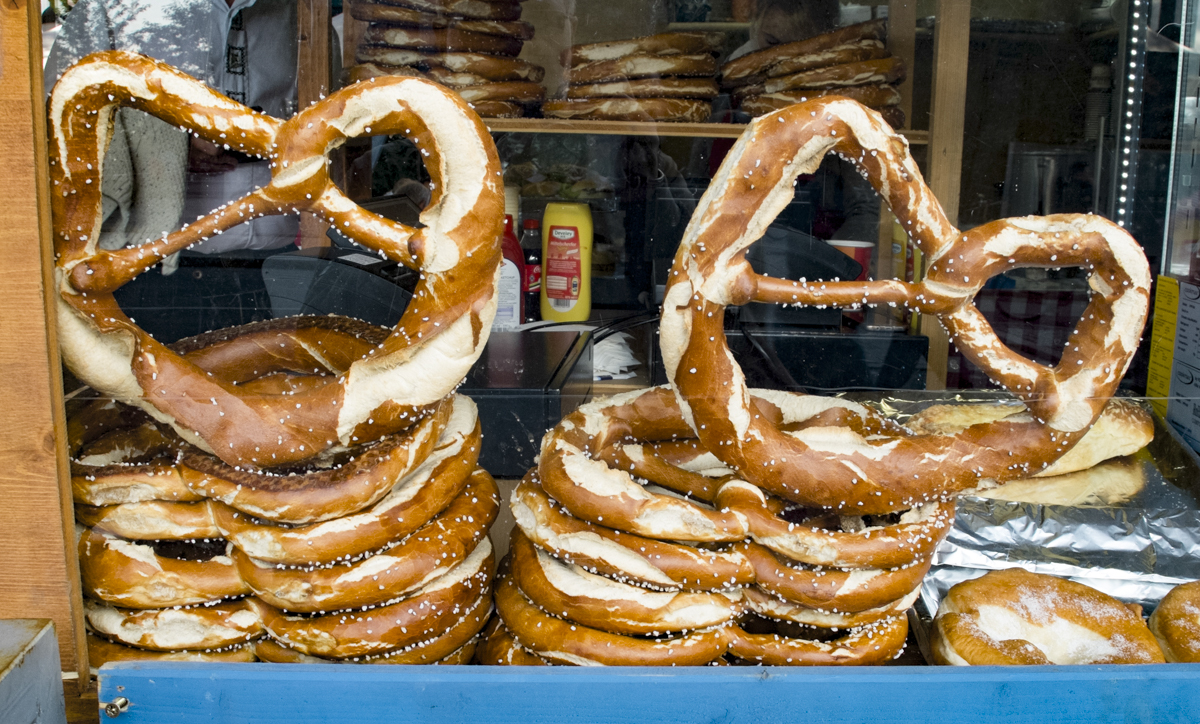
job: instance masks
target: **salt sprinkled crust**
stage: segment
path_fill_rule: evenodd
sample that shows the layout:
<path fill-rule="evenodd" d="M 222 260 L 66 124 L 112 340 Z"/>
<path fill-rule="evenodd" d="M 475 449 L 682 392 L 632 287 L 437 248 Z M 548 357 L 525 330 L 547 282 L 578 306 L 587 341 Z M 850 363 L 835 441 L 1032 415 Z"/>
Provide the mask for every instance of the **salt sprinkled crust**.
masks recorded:
<path fill-rule="evenodd" d="M 1139 245 L 1120 227 L 1095 216 L 1063 215 L 1002 220 L 961 233 L 951 225 L 924 182 L 903 141 L 871 110 L 849 100 L 820 98 L 758 118 L 737 141 L 693 215 L 668 278 L 661 328 L 662 353 L 668 377 L 680 396 L 683 413 L 705 446 L 757 487 L 800 504 L 868 513 L 885 513 L 943 500 L 986 479 L 1009 480 L 1041 473 L 1076 444 L 1100 414 L 1132 358 L 1147 313 L 1150 275 Z M 826 419 L 785 431 L 753 411 L 743 375 L 726 344 L 723 327 L 724 307 L 754 301 L 854 308 L 866 304 L 899 304 L 938 316 L 963 354 L 1030 407 L 1028 420 L 1002 419 L 952 435 L 914 435 L 874 415 L 856 420 L 833 410 Z M 742 255 L 790 199 L 792 182 L 800 174 L 812 171 L 828 151 L 836 152 L 866 175 L 931 262 L 924 283 L 782 280 L 755 274 Z M 1049 369 L 1026 360 L 1002 344 L 970 300 L 990 276 L 1016 266 L 1088 266 L 1094 296 L 1057 368 Z"/>
<path fill-rule="evenodd" d="M 1004 569 L 953 586 L 939 605 L 931 643 L 935 662 L 944 665 L 1160 663 L 1165 660 L 1154 637 L 1141 618 L 1141 607 L 1131 607 L 1083 584 L 1018 569 Z"/>
<path fill-rule="evenodd" d="M 1163 652 L 1167 661 L 1173 663 L 1189 663 L 1200 662 L 1200 580 L 1175 586 L 1163 599 L 1156 608 L 1149 621 L 1149 625 Z"/>
<path fill-rule="evenodd" d="M 494 314 L 503 206 L 497 152 L 483 124 L 460 98 L 436 85 L 414 78 L 384 78 L 337 92 L 285 123 L 249 111 L 178 71 L 144 57 L 116 51 L 91 55 L 62 75 L 49 100 L 52 197 L 60 342 L 66 364 L 99 392 L 135 406 L 174 428 L 183 438 L 234 465 L 286 464 L 309 459 L 330 448 L 368 441 L 410 426 L 423 408 L 449 393 L 482 352 Z M 424 272 L 404 317 L 382 345 L 320 385 L 273 397 L 259 394 L 252 405 L 231 381 L 208 375 L 147 335 L 121 312 L 111 292 L 166 256 L 251 217 L 303 210 L 316 212 L 367 246 Z M 113 112 L 121 105 L 143 109 L 219 144 L 273 160 L 273 180 L 269 185 L 149 244 L 113 251 L 98 250 L 100 175 Z M 348 138 L 379 133 L 405 133 L 423 150 L 434 186 L 432 202 L 422 215 L 423 229 L 411 229 L 369 213 L 342 195 L 329 179 L 325 155 Z"/>

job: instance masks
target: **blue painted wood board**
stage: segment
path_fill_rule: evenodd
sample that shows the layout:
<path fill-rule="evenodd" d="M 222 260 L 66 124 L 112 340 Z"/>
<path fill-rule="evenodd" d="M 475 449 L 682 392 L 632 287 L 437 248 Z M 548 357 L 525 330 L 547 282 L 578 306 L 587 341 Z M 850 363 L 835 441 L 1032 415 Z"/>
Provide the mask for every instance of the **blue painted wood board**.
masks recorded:
<path fill-rule="evenodd" d="M 724 667 L 682 669 L 660 668 L 593 668 L 443 667 L 164 663 L 113 663 L 100 669 L 100 702 L 126 696 L 131 707 L 118 718 L 121 724 L 177 723 L 181 724 L 363 722 L 418 724 L 425 722 L 607 723 L 654 722 L 658 724 L 713 722 L 878 724 L 927 723 L 1014 724 L 1200 722 L 1200 665 L 1028 667 L 885 667 L 864 669 Z"/>

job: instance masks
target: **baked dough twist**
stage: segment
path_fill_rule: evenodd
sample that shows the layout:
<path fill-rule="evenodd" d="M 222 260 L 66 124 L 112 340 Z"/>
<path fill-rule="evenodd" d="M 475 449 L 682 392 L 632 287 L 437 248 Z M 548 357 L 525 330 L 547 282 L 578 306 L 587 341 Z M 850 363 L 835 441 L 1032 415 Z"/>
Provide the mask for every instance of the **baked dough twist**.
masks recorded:
<path fill-rule="evenodd" d="M 903 138 L 895 134 L 876 113 L 850 100 L 820 98 L 756 119 L 738 139 L 693 215 L 671 269 L 663 307 L 660 344 L 667 373 L 681 400 L 684 415 L 706 447 L 760 489 L 802 504 L 867 513 L 885 513 L 943 500 L 987 477 L 1000 481 L 1030 476 L 1050 465 L 1083 437 L 1115 390 L 1135 353 L 1148 309 L 1150 273 L 1142 248 L 1121 227 L 1093 214 L 1003 219 L 963 233 L 952 226 L 923 180 Z M 1033 415 L 1026 420 L 1005 419 L 973 426 L 953 435 L 916 435 L 856 404 L 816 397 L 774 399 L 791 431 L 784 431 L 753 408 L 744 377 L 724 338 L 724 307 L 751 301 L 855 308 L 860 305 L 897 304 L 938 317 L 964 355 L 1021 400 Z M 754 273 L 743 254 L 791 197 L 791 185 L 799 174 L 813 171 L 827 152 L 836 152 L 866 175 L 930 263 L 925 281 L 812 282 L 777 279 Z M 1055 368 L 1035 364 L 1002 344 L 971 299 L 991 276 L 1016 267 L 1087 266 L 1093 297 Z"/>
<path fill-rule="evenodd" d="M 495 311 L 503 212 L 499 159 L 486 127 L 461 99 L 435 84 L 415 78 L 383 78 L 340 91 L 284 121 L 253 112 L 182 73 L 146 57 L 116 50 L 90 55 L 61 76 L 49 100 L 50 152 L 59 333 L 64 360 L 78 377 L 106 395 L 138 407 L 171 426 L 185 439 L 234 465 L 260 466 L 301 461 L 328 450 L 408 428 L 424 409 L 449 394 L 482 352 Z M 394 260 L 423 271 L 412 301 L 392 333 L 365 357 L 315 386 L 283 393 L 249 395 L 232 382 L 217 378 L 150 337 L 120 310 L 111 293 L 168 255 L 258 215 L 315 212 L 361 243 Z M 114 251 L 99 249 L 100 176 L 114 111 L 121 106 L 141 109 L 219 144 L 273 161 L 271 183 L 156 241 Z M 433 183 L 431 202 L 420 218 L 425 228 L 413 229 L 366 211 L 345 197 L 329 179 L 327 154 L 350 138 L 373 134 L 405 134 L 423 151 Z"/>

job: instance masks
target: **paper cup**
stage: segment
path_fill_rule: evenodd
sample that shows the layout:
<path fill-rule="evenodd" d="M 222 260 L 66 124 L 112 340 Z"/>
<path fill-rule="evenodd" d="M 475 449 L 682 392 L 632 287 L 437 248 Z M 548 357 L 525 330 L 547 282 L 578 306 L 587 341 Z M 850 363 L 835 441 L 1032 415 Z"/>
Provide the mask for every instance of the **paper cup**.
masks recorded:
<path fill-rule="evenodd" d="M 862 266 L 862 271 L 856 280 L 866 280 L 869 272 L 872 255 L 875 245 L 871 242 L 846 240 L 830 240 L 829 243 L 840 251 L 854 259 Z"/>

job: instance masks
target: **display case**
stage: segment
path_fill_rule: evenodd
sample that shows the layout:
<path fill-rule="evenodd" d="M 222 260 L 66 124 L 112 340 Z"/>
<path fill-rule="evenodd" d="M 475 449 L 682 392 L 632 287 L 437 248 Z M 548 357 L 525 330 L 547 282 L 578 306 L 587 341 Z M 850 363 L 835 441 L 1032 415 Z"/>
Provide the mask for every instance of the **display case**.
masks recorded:
<path fill-rule="evenodd" d="M 133 702 L 120 716 L 378 718 L 395 686 L 424 690 L 387 714 L 394 719 L 443 718 L 444 698 L 462 703 L 462 716 L 625 720 L 756 715 L 770 720 L 805 711 L 812 719 L 854 721 L 842 708 L 868 686 L 897 697 L 897 718 L 1034 721 L 1049 706 L 1063 720 L 1185 720 L 1197 704 L 1192 665 L 964 670 L 926 666 L 937 607 L 951 584 L 993 568 L 1026 568 L 1076 578 L 1150 611 L 1171 587 L 1200 575 L 1111 554 L 1111 550 L 1176 541 L 1157 553 L 1165 560 L 1190 545 L 1189 520 L 1200 504 L 1191 357 L 1197 278 L 1189 194 L 1195 80 L 1195 7 L 1171 0 L 862 0 L 788 5 L 758 1 L 779 16 L 758 13 L 743 2 L 616 0 L 606 4 L 529 0 L 239 1 L 166 19 L 115 0 L 80 0 L 43 17 L 34 5 L 0 9 L 5 141 L 0 147 L 13 181 L 5 213 L 6 293 L 12 300 L 1 334 L 9 403 L 0 487 L 0 617 L 51 617 L 57 626 L 65 677 L 96 695 L 88 607 L 104 606 L 94 579 L 81 581 L 78 537 L 92 532 L 107 499 L 80 494 L 79 435 L 69 421 L 110 393 L 99 393 L 81 333 L 59 292 L 71 285 L 109 295 L 145 336 L 136 343 L 193 361 L 230 341 L 213 330 L 255 324 L 265 331 L 294 314 L 349 317 L 374 331 L 336 329 L 346 364 L 307 351 L 323 380 L 299 382 L 279 393 L 289 403 L 306 385 L 347 385 L 356 357 L 368 361 L 388 346 L 395 325 L 413 350 L 422 334 L 471 328 L 472 343 L 463 342 L 420 370 L 409 387 L 448 385 L 437 398 L 406 406 L 387 397 L 353 425 L 338 420 L 338 442 L 320 462 L 295 452 L 289 467 L 260 463 L 250 434 L 216 421 L 190 426 L 173 415 L 208 419 L 193 390 L 172 413 L 153 414 L 187 455 L 218 457 L 205 474 L 237 485 L 221 494 L 189 484 L 190 495 L 231 515 L 196 539 L 228 537 L 231 558 L 260 568 L 307 571 L 369 561 L 422 536 L 394 531 L 336 556 L 330 552 L 292 558 L 253 545 L 254 536 L 307 536 L 310 527 L 366 512 L 403 484 L 332 518 L 237 506 L 243 479 L 323 475 L 367 449 L 356 436 L 418 435 L 399 416 L 445 408 L 431 450 L 456 414 L 454 392 L 477 414 L 478 430 L 458 433 L 456 452 L 414 454 L 400 480 L 435 479 L 454 464 L 496 477 L 495 560 L 510 552 L 510 531 L 528 531 L 516 499 L 540 485 L 556 442 L 598 424 L 591 414 L 667 384 L 683 401 L 706 396 L 679 379 L 715 363 L 691 337 L 702 328 L 737 369 L 724 386 L 747 387 L 745 417 L 777 422 L 788 439 L 801 440 L 806 423 L 771 395 L 794 395 L 878 419 L 898 439 L 947 433 L 915 432 L 922 410 L 940 405 L 1025 401 L 1038 424 L 1051 396 L 1080 396 L 1095 421 L 1091 395 L 1072 387 L 1076 372 L 1104 365 L 1098 356 L 1076 360 L 1083 324 L 1085 344 L 1112 353 L 1113 340 L 1093 327 L 1125 313 L 1109 300 L 1119 293 L 1096 281 L 1095 265 L 1121 275 L 1127 258 L 1096 245 L 1124 229 L 1159 273 L 1147 333 L 1121 330 L 1124 377 L 1112 374 L 1102 388 L 1146 422 L 1155 408 L 1152 444 L 1120 453 L 1121 479 L 1139 478 L 1142 486 L 1128 497 L 1085 502 L 996 503 L 984 495 L 962 508 L 937 535 L 950 537 L 919 562 L 931 565 L 917 608 L 884 621 L 904 620 L 908 653 L 890 662 L 895 669 L 808 672 L 730 667 L 667 675 L 654 667 L 625 674 L 543 671 L 518 674 L 491 668 L 429 674 L 408 667 L 333 667 L 326 660 L 352 657 L 276 634 L 274 658 L 307 665 L 116 663 L 100 671 L 99 700 Z M 177 113 L 167 125 L 120 110 L 113 143 L 95 162 L 103 221 L 64 228 L 61 196 L 91 192 L 62 168 L 95 170 L 61 140 L 90 122 L 46 101 L 50 75 L 110 41 L 118 49 L 160 53 L 187 73 L 261 114 L 225 122 L 255 137 L 246 143 L 195 127 L 204 115 Z M 850 95 L 897 134 L 864 140 L 863 125 L 843 158 L 793 168 L 803 154 L 782 141 L 758 160 L 787 182 L 778 199 L 729 174 L 747 144 L 769 134 L 757 118 L 774 109 L 831 94 Z M 479 227 L 511 215 L 513 241 L 498 264 L 496 291 L 515 278 L 511 325 L 492 325 L 488 285 L 481 275 L 461 300 L 431 289 L 443 263 L 462 269 L 499 254 L 488 230 L 460 243 L 454 262 L 411 240 L 457 236 L 441 220 L 457 214 L 464 188 L 453 175 L 495 167 L 498 180 L 483 179 Z M 688 273 L 712 283 L 743 273 L 755 291 L 737 287 L 707 312 L 721 321 L 705 327 L 678 289 L 687 254 L 707 254 L 704 219 L 718 218 L 721 203 L 757 241 L 745 254 L 698 262 Z M 954 276 L 957 238 L 984 246 L 997 218 L 1053 216 L 1050 222 L 1019 220 L 1010 228 L 1041 235 L 1068 263 L 997 252 L 980 269 L 1006 268 L 977 289 Z M 167 259 L 112 289 L 67 265 L 73 232 L 93 237 L 121 266 L 146 266 L 132 251 L 138 244 Z M 836 33 L 838 28 L 860 28 L 846 41 L 808 50 L 855 54 L 775 73 L 775 64 L 745 72 L 730 62 L 771 47 Z M 361 88 L 391 88 L 409 76 L 449 89 L 436 101 L 407 96 L 394 113 L 338 93 L 358 81 Z M 288 626 L 325 617 L 325 607 L 287 604 L 281 589 L 259 594 L 256 582 L 204 600 L 240 599 L 252 590 Z M 583 260 L 562 273 L 553 230 L 567 230 L 563 206 L 590 219 Z M 281 411 L 257 373 L 229 382 L 223 367 L 188 361 L 226 390 L 249 383 L 246 406 Z M 704 443 L 706 426 L 726 425 L 748 435 L 733 401 L 719 417 L 657 414 Z M 330 185 L 275 203 L 289 168 L 319 167 Z M 148 85 L 210 111 L 221 103 L 198 89 L 175 91 L 165 69 Z M 518 532 L 511 553 L 576 561 L 544 540 L 530 542 Z M 733 538 L 683 538 L 688 546 L 724 552 L 752 541 Z M 853 64 L 868 80 L 829 81 L 805 74 Z M 196 43 L 146 41 L 165 28 L 194 28 Z M 592 706 L 616 686 L 630 699 L 598 716 Z M 828 23 L 801 30 L 797 17 L 833 7 Z M 960 692 L 959 703 L 928 707 L 935 690 Z M 237 198 L 298 214 L 262 216 Z M 786 285 L 797 279 L 807 295 L 792 307 Z M 728 508 L 711 495 L 699 506 L 714 517 Z M 530 268 L 542 275 L 542 294 L 527 295 Z M 390 606 L 422 587 L 360 607 Z M 312 154 L 287 156 L 322 132 Z M 170 247 L 194 226 L 196 246 Z M 1061 234 L 1079 234 L 1076 247 L 1054 247 Z M 728 475 L 754 476 L 719 455 Z M 815 492 L 810 506 L 841 511 Z M 220 702 L 184 712 L 197 696 Z M 220 218 L 224 213 L 255 217 L 249 225 Z M 991 333 L 997 344 L 985 350 L 974 340 Z M 970 310 L 947 301 L 969 294 Z M 156 108 L 145 96 L 126 105 Z M 422 103 L 443 109 L 423 118 Z"/>

